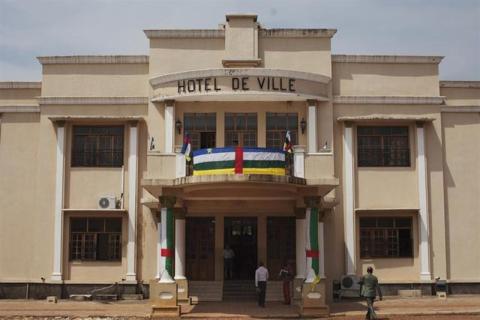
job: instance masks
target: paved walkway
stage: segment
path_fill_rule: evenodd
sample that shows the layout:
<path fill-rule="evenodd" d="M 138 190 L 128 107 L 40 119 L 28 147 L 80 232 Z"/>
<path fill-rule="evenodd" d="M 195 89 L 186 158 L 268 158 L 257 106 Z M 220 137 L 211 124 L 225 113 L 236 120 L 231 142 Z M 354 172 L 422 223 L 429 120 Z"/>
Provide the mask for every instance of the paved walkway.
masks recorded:
<path fill-rule="evenodd" d="M 0 300 L 0 318 L 43 318 L 48 317 L 67 318 L 89 318 L 102 317 L 132 319 L 148 319 L 151 310 L 149 301 L 90 302 L 78 302 L 62 300 L 55 305 L 42 300 Z M 446 300 L 430 297 L 403 299 L 396 297 L 388 297 L 383 301 L 376 302 L 377 314 L 385 319 L 408 319 L 415 315 L 423 315 L 417 319 L 433 319 L 437 320 L 456 319 L 480 319 L 480 295 L 472 296 L 451 296 Z M 293 306 L 287 306 L 280 303 L 267 303 L 266 308 L 260 308 L 251 302 L 209 302 L 205 302 L 195 306 L 182 306 L 182 318 L 189 319 L 212 318 L 236 319 L 273 318 L 298 318 L 297 308 Z M 366 308 L 362 301 L 344 301 L 331 304 L 331 318 L 336 319 L 363 319 Z"/>

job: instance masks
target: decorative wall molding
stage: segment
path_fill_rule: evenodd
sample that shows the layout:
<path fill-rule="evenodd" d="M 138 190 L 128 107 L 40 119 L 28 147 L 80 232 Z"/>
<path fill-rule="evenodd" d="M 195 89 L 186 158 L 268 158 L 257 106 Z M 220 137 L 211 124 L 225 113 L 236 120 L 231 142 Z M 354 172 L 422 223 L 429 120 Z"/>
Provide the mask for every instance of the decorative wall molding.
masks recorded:
<path fill-rule="evenodd" d="M 41 56 L 37 58 L 42 65 L 55 64 L 145 64 L 149 63 L 149 56 L 143 55 L 85 55 L 83 56 L 77 55 L 75 56 Z"/>
<path fill-rule="evenodd" d="M 0 106 L 0 113 L 35 113 L 40 112 L 40 107 L 37 105 L 15 105 L 13 106 Z"/>
<path fill-rule="evenodd" d="M 155 88 L 163 84 L 179 80 L 209 77 L 227 77 L 256 76 L 294 78 L 308 81 L 319 82 L 324 84 L 328 84 L 332 78 L 319 74 L 289 70 L 257 68 L 229 68 L 227 69 L 207 69 L 181 72 L 158 76 L 151 78 L 150 81 L 151 85 Z"/>
<path fill-rule="evenodd" d="M 14 81 L 0 81 L 0 89 L 41 89 L 41 82 L 34 82 Z"/>
<path fill-rule="evenodd" d="M 447 106 L 441 108 L 441 112 L 446 113 L 473 113 L 480 112 L 480 106 Z"/>
<path fill-rule="evenodd" d="M 225 38 L 225 31 L 221 29 L 173 29 L 171 30 L 143 30 L 148 39 L 162 38 L 170 39 L 175 38 Z"/>
<path fill-rule="evenodd" d="M 40 97 L 38 100 L 40 105 L 148 105 L 148 97 Z"/>
<path fill-rule="evenodd" d="M 440 81 L 440 87 L 443 88 L 447 87 L 448 88 L 480 88 L 480 81 Z"/>
<path fill-rule="evenodd" d="M 369 114 L 371 115 L 355 116 L 349 116 L 337 117 L 337 121 L 343 122 L 362 121 L 373 121 L 377 120 L 388 121 L 388 120 L 395 121 L 413 121 L 430 122 L 436 119 L 431 117 L 411 115 L 393 114 Z"/>
<path fill-rule="evenodd" d="M 446 97 L 440 96 L 418 96 L 414 97 L 402 96 L 334 96 L 333 102 L 339 104 L 390 104 L 413 105 L 411 104 L 420 105 L 439 105 L 444 103 Z"/>
<path fill-rule="evenodd" d="M 277 28 L 273 29 L 259 29 L 259 36 L 263 37 L 274 38 L 330 38 L 334 36 L 338 29 L 304 29 L 282 28 Z"/>
<path fill-rule="evenodd" d="M 439 64 L 442 60 L 444 56 L 426 56 L 392 55 L 332 55 L 332 62 L 343 63 L 406 63 Z"/>

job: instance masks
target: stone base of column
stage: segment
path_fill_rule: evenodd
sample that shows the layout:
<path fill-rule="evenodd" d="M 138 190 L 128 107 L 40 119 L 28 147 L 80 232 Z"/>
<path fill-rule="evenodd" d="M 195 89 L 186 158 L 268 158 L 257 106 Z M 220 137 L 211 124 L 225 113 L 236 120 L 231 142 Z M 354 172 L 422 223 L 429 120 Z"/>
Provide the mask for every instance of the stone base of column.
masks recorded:
<path fill-rule="evenodd" d="M 293 300 L 296 301 L 301 301 L 302 297 L 302 287 L 305 279 L 301 278 L 294 278 L 293 283 Z"/>
<path fill-rule="evenodd" d="M 180 307 L 178 306 L 177 295 L 177 283 L 160 283 L 155 280 L 151 280 L 149 284 L 150 284 L 150 301 L 152 305 L 151 319 L 163 319 L 171 317 L 180 317 Z"/>
<path fill-rule="evenodd" d="M 300 315 L 307 317 L 323 317 L 329 315 L 329 308 L 325 300 L 325 294 L 326 290 L 325 285 L 325 280 L 322 279 L 318 284 L 314 285 L 311 283 L 304 283 L 302 290 L 302 300 L 300 306 Z"/>
<path fill-rule="evenodd" d="M 51 277 L 51 281 L 57 282 L 61 282 L 62 280 L 62 274 L 60 273 L 52 273 Z"/>
<path fill-rule="evenodd" d="M 425 281 L 430 281 L 432 280 L 431 275 L 428 271 L 427 273 L 420 273 L 420 280 Z"/>
<path fill-rule="evenodd" d="M 175 281 L 177 285 L 177 296 L 178 304 L 189 304 L 190 302 L 188 287 L 188 280 L 186 279 L 175 279 Z"/>
<path fill-rule="evenodd" d="M 136 274 L 134 273 L 127 273 L 126 276 L 125 280 L 129 282 L 133 282 L 136 281 Z"/>

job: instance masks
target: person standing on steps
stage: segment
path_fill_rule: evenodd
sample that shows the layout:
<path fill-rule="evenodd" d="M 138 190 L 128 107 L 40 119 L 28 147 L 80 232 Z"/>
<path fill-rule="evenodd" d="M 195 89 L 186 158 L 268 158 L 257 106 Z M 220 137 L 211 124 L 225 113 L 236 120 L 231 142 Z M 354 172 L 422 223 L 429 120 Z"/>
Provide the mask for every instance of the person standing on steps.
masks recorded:
<path fill-rule="evenodd" d="M 255 273 L 255 285 L 258 295 L 258 305 L 261 307 L 265 307 L 266 286 L 268 281 L 269 275 L 268 269 L 264 266 L 263 262 L 260 262 L 258 267 Z"/>
<path fill-rule="evenodd" d="M 235 256 L 234 252 L 229 245 L 226 245 L 226 246 L 224 250 L 224 263 L 225 279 L 232 279 L 233 277 L 233 260 Z"/>
<path fill-rule="evenodd" d="M 290 289 L 293 276 L 291 269 L 287 261 L 284 261 L 284 262 L 281 269 L 279 273 L 279 276 L 283 283 L 283 288 L 284 304 L 288 304 L 287 305 L 291 304 L 291 291 Z"/>
<path fill-rule="evenodd" d="M 373 268 L 368 266 L 367 270 L 367 274 L 362 277 L 359 283 L 360 285 L 360 296 L 366 298 L 367 304 L 367 313 L 365 319 L 378 319 L 374 309 L 373 305 L 378 291 L 380 301 L 383 299 L 382 293 L 379 285 L 377 277 L 373 275 Z"/>

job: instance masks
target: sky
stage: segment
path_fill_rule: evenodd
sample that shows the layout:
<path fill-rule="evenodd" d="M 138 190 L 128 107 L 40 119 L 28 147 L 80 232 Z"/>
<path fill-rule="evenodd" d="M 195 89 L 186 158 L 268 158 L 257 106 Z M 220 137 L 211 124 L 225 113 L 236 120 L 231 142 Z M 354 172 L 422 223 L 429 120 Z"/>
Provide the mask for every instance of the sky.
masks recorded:
<path fill-rule="evenodd" d="M 332 54 L 384 54 L 433 55 L 446 56 L 440 65 L 440 80 L 480 80 L 480 0 L 221 0 L 128 0 L 0 0 L 0 81 L 41 81 L 41 66 L 35 57 L 49 55 L 130 54 L 148 54 L 148 41 L 142 30 L 147 29 L 215 29 L 225 21 L 225 13 L 258 13 L 258 21 L 266 28 L 334 28 L 338 30 L 332 41 Z"/>

